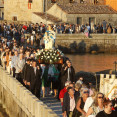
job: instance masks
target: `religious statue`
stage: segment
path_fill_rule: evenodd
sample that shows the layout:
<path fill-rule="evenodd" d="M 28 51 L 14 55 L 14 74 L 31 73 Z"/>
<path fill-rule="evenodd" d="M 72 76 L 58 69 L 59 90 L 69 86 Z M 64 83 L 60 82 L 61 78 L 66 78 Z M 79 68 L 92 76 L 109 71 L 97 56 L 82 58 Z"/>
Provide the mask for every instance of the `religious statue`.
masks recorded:
<path fill-rule="evenodd" d="M 52 29 L 50 25 L 49 25 L 47 30 L 44 35 L 44 36 L 45 49 L 54 49 L 55 48 L 55 44 L 56 34 Z"/>

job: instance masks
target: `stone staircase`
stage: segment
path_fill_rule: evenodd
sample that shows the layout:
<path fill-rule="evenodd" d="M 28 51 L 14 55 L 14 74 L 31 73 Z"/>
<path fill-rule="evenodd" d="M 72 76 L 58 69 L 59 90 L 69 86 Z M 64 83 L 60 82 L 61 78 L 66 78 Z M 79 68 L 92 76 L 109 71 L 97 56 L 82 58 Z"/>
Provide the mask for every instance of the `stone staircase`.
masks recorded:
<path fill-rule="evenodd" d="M 58 98 L 56 98 L 51 95 L 50 96 L 43 98 L 41 98 L 41 101 L 45 104 L 51 109 L 60 117 L 62 117 L 62 109 L 61 102 L 56 99 Z"/>

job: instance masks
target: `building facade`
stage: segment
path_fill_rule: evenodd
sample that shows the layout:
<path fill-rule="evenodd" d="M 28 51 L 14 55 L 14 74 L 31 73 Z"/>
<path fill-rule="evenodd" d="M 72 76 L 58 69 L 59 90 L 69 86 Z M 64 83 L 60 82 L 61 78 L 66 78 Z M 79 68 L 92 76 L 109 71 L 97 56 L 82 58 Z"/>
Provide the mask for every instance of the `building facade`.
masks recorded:
<path fill-rule="evenodd" d="M 29 21 L 35 23 L 39 23 L 41 22 L 49 24 L 53 23 L 57 23 L 64 22 L 76 24 L 84 24 L 93 22 L 95 24 L 100 23 L 104 20 L 114 25 L 117 24 L 117 20 L 116 22 L 117 17 L 117 13 L 111 5 L 109 6 L 108 0 L 5 0 L 4 3 L 4 19 L 8 21 Z M 113 0 L 109 0 L 111 1 Z"/>
<path fill-rule="evenodd" d="M 112 7 L 113 9 L 117 11 L 117 0 L 106 0 L 106 5 L 108 5 Z"/>
<path fill-rule="evenodd" d="M 4 1 L 2 0 L 0 0 L 0 20 L 3 20 L 4 18 Z"/>
<path fill-rule="evenodd" d="M 35 12 L 43 12 L 43 0 L 5 0 L 4 3 L 4 18 L 5 20 L 9 20 L 12 21 L 10 20 L 17 21 L 31 21 L 32 13 Z"/>

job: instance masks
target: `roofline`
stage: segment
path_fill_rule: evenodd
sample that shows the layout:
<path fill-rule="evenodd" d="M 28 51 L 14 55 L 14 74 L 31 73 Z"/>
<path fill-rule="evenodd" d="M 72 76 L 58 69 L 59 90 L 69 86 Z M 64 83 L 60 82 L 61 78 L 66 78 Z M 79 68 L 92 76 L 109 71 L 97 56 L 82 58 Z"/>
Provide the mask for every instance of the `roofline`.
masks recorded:
<path fill-rule="evenodd" d="M 68 14 L 117 14 L 117 13 L 117 12 L 117 11 L 113 9 L 113 8 L 108 5 L 98 5 L 101 6 L 107 6 L 111 8 L 114 12 L 116 12 L 116 13 L 73 13 L 69 13 L 61 8 L 59 5 L 59 4 L 56 3 L 57 6 L 64 12 Z"/>
<path fill-rule="evenodd" d="M 68 14 L 68 12 L 64 11 L 56 2 L 56 4 L 60 10 L 61 10 L 65 13 Z"/>
<path fill-rule="evenodd" d="M 42 18 L 42 19 L 46 19 L 44 18 L 43 18 L 37 14 L 39 12 L 31 12 L 34 14 Z M 61 22 L 62 21 L 58 21 L 56 22 L 55 20 L 55 22 L 47 18 L 47 20 L 55 23 Z M 49 15 L 52 15 L 48 13 L 46 13 Z M 41 13 L 41 12 L 40 11 L 40 13 Z"/>
<path fill-rule="evenodd" d="M 117 13 L 66 13 L 69 14 L 117 14 Z"/>

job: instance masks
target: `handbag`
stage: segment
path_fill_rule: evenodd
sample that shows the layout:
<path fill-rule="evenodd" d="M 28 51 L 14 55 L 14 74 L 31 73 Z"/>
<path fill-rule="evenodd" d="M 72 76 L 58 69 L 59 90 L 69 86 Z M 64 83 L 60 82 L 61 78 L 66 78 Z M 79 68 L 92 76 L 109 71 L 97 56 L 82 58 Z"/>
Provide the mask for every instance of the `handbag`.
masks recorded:
<path fill-rule="evenodd" d="M 76 106 L 73 111 L 72 117 L 86 117 L 80 113 L 76 108 Z"/>
<path fill-rule="evenodd" d="M 80 117 L 81 113 L 76 109 L 76 106 L 73 111 L 72 117 Z"/>

